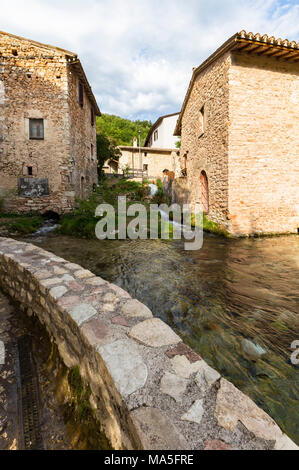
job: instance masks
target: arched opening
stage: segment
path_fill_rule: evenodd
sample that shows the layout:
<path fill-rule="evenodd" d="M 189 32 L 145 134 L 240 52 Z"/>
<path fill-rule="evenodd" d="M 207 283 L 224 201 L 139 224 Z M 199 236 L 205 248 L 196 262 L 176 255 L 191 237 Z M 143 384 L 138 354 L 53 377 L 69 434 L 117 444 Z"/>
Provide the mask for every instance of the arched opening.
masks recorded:
<path fill-rule="evenodd" d="M 200 178 L 201 186 L 201 203 L 203 208 L 203 212 L 206 214 L 210 213 L 209 212 L 209 190 L 208 179 L 205 171 L 202 171 L 201 174 Z"/>

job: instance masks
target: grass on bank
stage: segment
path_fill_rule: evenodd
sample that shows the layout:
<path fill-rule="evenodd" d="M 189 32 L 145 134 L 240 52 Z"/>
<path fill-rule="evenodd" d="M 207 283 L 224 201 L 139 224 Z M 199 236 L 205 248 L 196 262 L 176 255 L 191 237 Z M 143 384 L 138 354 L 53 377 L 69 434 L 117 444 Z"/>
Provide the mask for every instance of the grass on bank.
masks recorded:
<path fill-rule="evenodd" d="M 43 217 L 41 215 L 33 214 L 24 215 L 16 214 L 12 214 L 0 213 L 0 235 L 11 234 L 24 235 L 28 235 L 33 233 L 37 231 L 42 225 L 44 221 Z"/>

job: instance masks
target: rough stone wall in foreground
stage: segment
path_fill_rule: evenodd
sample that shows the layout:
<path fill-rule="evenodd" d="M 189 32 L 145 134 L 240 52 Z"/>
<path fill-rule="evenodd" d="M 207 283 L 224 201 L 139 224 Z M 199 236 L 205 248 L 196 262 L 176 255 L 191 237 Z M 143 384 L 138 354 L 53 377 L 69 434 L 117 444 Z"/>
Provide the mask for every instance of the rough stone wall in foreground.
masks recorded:
<path fill-rule="evenodd" d="M 185 450 L 189 449 L 296 449 L 295 444 L 284 434 L 270 417 L 230 383 L 224 379 L 193 351 L 161 320 L 153 317 L 151 311 L 120 288 L 105 281 L 80 267 L 32 245 L 10 239 L 0 238 L 0 287 L 28 314 L 37 316 L 57 346 L 62 359 L 68 368 L 79 365 L 82 377 L 90 386 L 92 392 L 90 402 L 101 427 L 115 449 Z"/>
<path fill-rule="evenodd" d="M 299 226 L 299 65 L 295 63 L 241 54 L 234 56 L 229 72 L 230 101 L 229 106 L 230 121 L 229 134 L 229 229 L 232 234 L 243 234 L 264 232 L 291 232 L 296 233 Z"/>

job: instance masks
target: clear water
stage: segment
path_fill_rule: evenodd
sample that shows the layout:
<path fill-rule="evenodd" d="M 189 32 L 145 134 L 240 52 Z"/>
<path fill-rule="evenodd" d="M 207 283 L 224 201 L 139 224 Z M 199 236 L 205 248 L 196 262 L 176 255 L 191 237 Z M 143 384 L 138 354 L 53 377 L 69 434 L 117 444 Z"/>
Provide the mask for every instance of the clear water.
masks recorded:
<path fill-rule="evenodd" d="M 273 417 L 284 431 L 299 445 L 299 382 L 298 378 L 299 366 L 292 365 L 290 360 L 292 342 L 299 339 L 299 238 L 295 236 L 277 238 L 228 240 L 206 235 L 202 251 L 185 253 L 182 242 L 152 241 L 88 241 L 52 234 L 32 241 L 42 247 L 73 262 L 77 262 L 102 277 L 117 284 L 151 308 L 155 316 L 160 317 L 180 333 L 184 340 L 203 356 L 207 362 L 247 394 L 260 406 Z M 246 351 L 244 340 L 249 340 L 256 345 L 259 353 L 267 352 L 252 358 Z"/>

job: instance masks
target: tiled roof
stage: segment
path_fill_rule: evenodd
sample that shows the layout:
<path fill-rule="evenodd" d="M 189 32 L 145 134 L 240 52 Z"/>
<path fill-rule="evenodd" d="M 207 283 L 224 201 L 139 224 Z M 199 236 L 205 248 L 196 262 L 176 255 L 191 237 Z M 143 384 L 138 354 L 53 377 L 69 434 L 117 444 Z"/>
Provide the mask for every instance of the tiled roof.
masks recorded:
<path fill-rule="evenodd" d="M 274 36 L 262 35 L 258 33 L 256 34 L 243 30 L 233 36 L 218 49 L 198 67 L 193 69 L 193 73 L 185 98 L 180 115 L 178 119 L 174 135 L 180 136 L 181 132 L 181 120 L 196 78 L 201 72 L 228 51 L 234 51 L 240 53 L 248 53 L 254 55 L 268 57 L 296 62 L 299 62 L 299 43 L 287 39 L 275 38 Z"/>

